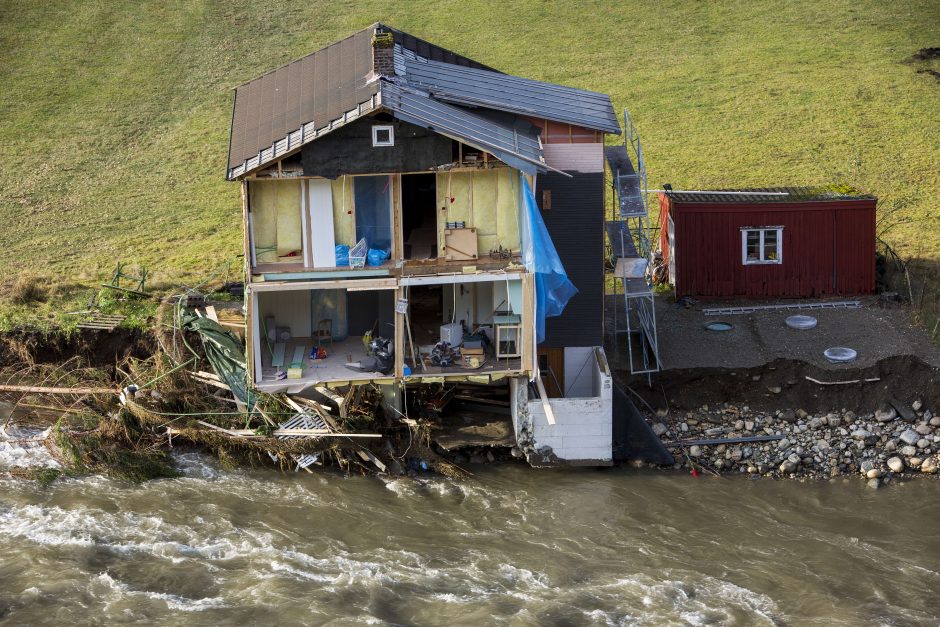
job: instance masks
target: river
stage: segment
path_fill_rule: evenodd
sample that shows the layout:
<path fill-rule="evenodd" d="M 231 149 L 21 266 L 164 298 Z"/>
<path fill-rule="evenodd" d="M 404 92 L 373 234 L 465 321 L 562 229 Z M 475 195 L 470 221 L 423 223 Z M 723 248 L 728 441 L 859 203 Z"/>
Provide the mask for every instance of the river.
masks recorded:
<path fill-rule="evenodd" d="M 222 471 L 208 458 L 192 453 L 177 456 L 186 476 L 136 486 L 99 477 L 64 478 L 44 488 L 32 481 L 0 478 L 0 623 L 108 624 L 134 622 L 189 625 L 272 624 L 538 625 L 785 624 L 937 624 L 940 614 L 940 481 L 915 480 L 870 490 L 860 478 L 817 483 L 702 477 L 626 469 L 538 471 L 515 465 L 475 467 L 473 477 L 460 482 L 439 478 L 388 480 L 323 473 L 294 475 L 260 470 Z"/>

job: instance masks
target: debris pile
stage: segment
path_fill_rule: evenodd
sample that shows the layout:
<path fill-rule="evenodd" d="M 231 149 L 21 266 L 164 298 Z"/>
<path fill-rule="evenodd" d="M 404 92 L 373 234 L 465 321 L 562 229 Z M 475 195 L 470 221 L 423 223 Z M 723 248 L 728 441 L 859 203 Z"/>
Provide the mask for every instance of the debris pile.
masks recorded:
<path fill-rule="evenodd" d="M 776 477 L 826 478 L 857 474 L 867 478 L 873 488 L 887 482 L 895 475 L 912 473 L 936 475 L 940 466 L 940 418 L 918 400 L 908 405 L 894 401 L 882 405 L 869 414 L 859 415 L 849 410 L 812 414 L 800 409 L 789 409 L 767 412 L 752 411 L 749 407 L 726 404 L 716 408 L 706 405 L 679 418 L 659 415 L 651 419 L 652 429 L 683 461 L 675 466 L 715 473 L 735 473 Z"/>

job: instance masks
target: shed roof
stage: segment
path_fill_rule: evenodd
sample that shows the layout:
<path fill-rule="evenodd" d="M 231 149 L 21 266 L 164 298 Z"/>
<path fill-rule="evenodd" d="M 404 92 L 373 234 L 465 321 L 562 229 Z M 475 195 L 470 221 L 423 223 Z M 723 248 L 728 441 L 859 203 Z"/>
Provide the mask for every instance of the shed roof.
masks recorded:
<path fill-rule="evenodd" d="M 857 200 L 877 200 L 874 196 L 866 194 L 850 186 L 834 184 L 830 185 L 783 187 L 746 188 L 686 191 L 680 190 L 663 192 L 675 203 L 740 204 L 757 204 Z"/>
<path fill-rule="evenodd" d="M 573 123 L 610 132 L 620 132 L 608 95 L 508 76 L 475 61 L 395 29 L 377 23 L 350 36 L 236 87 L 230 142 L 227 178 L 232 179 L 246 174 L 292 152 L 337 127 L 382 108 L 391 111 L 397 117 L 448 134 L 516 163 L 546 169 L 537 136 L 511 118 L 508 122 L 485 114 L 488 109 Z M 372 38 L 376 30 L 393 33 L 395 44 L 395 76 L 381 77 L 374 72 Z M 409 82 L 409 66 L 416 80 Z"/>

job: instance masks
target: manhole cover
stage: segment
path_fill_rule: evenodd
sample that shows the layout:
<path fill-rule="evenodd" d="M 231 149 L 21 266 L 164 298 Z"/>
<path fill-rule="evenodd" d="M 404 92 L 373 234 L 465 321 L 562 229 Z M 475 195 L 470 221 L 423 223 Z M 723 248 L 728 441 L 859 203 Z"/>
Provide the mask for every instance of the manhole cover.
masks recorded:
<path fill-rule="evenodd" d="M 853 349 L 845 347 L 833 347 L 825 350 L 824 355 L 830 362 L 837 363 L 851 362 L 857 358 L 857 352 Z"/>
<path fill-rule="evenodd" d="M 707 324 L 706 323 L 705 328 L 710 331 L 729 331 L 733 328 L 732 324 L 725 322 L 711 322 Z"/>
<path fill-rule="evenodd" d="M 785 322 L 788 327 L 801 330 L 805 330 L 815 328 L 817 325 L 817 319 L 814 317 L 806 315 L 794 315 L 786 318 Z"/>

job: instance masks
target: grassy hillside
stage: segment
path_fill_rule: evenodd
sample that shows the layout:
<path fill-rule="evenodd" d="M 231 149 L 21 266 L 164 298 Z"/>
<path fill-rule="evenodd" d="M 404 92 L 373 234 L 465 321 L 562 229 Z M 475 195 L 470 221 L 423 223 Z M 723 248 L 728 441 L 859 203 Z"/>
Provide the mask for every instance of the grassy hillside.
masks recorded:
<path fill-rule="evenodd" d="M 768 0 L 711 3 L 649 0 L 612 7 L 606 2 L 551 3 L 534 0 L 500 3 L 471 0 L 394 3 L 373 1 L 247 2 L 188 1 L 145 3 L 134 0 L 48 2 L 0 0 L 0 283 L 28 271 L 47 284 L 100 280 L 118 259 L 146 264 L 168 282 L 206 275 L 240 250 L 239 190 L 224 179 L 233 86 L 379 20 L 512 73 L 611 93 L 616 108 L 629 107 L 643 137 L 651 183 L 669 182 L 678 187 L 808 184 L 841 181 L 879 195 L 887 222 L 900 222 L 887 236 L 905 255 L 940 258 L 940 147 L 939 80 L 924 69 L 940 70 L 939 61 L 908 61 L 919 49 L 940 45 L 940 5 L 934 0 L 887 3 L 877 0 L 827 0 L 787 4 Z"/>

